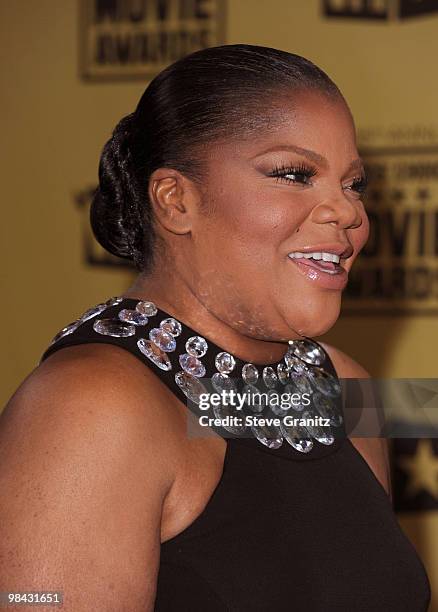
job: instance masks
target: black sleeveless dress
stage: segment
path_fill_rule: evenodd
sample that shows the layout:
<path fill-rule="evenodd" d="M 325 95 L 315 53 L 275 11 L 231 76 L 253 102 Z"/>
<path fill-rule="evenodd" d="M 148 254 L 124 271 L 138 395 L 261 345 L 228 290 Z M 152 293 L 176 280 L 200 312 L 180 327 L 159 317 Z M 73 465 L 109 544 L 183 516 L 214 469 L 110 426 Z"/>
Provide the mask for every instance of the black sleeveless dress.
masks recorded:
<path fill-rule="evenodd" d="M 417 552 L 400 527 L 387 494 L 366 461 L 345 435 L 334 435 L 331 441 L 315 432 L 305 440 L 311 449 L 287 430 L 265 429 L 256 425 L 250 437 L 237 428 L 218 428 L 227 442 L 223 474 L 204 510 L 183 532 L 162 544 L 155 607 L 156 611 L 201 612 L 265 612 L 269 611 L 340 612 L 422 612 L 428 610 L 431 594 L 429 579 Z M 148 302 L 118 297 L 94 307 L 59 332 L 43 354 L 41 362 L 54 352 L 66 346 L 88 343 L 111 343 L 126 349 L 154 371 L 195 416 L 201 414 L 196 401 L 196 384 L 216 374 L 222 382 L 234 373 L 241 380 L 245 362 L 233 356 L 207 338 L 200 337 L 195 330 Z M 253 364 L 270 385 L 273 379 L 284 386 L 284 372 L 302 389 L 300 375 L 294 380 L 292 373 L 309 373 L 316 362 L 319 379 L 311 378 L 317 392 L 325 389 L 324 384 L 336 376 L 335 368 L 320 344 L 309 338 L 309 345 L 299 347 L 286 369 L 280 364 Z M 250 385 L 256 379 L 252 365 L 246 367 L 245 381 Z"/>

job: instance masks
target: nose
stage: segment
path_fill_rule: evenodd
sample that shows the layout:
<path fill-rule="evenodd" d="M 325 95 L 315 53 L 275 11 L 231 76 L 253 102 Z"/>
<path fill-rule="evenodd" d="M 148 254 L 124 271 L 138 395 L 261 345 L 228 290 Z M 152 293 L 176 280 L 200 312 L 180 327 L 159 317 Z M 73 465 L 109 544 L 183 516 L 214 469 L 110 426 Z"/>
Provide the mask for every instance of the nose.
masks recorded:
<path fill-rule="evenodd" d="M 331 198 L 330 201 L 321 202 L 314 207 L 311 214 L 312 220 L 317 223 L 332 223 L 344 229 L 357 228 L 362 224 L 363 220 L 357 203 L 352 201 L 345 196 L 341 195 L 340 196 Z"/>

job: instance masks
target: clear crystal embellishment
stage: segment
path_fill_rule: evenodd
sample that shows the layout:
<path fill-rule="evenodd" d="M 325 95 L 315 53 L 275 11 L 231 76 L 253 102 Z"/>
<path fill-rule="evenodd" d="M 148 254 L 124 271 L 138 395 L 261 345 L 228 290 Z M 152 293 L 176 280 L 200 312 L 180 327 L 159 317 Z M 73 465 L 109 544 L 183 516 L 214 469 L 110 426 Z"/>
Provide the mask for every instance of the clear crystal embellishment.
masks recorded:
<path fill-rule="evenodd" d="M 227 374 L 233 370 L 235 366 L 235 359 L 230 353 L 226 352 L 221 352 L 216 355 L 215 360 L 215 365 L 217 369 L 220 373 Z"/>
<path fill-rule="evenodd" d="M 174 337 L 180 336 L 182 329 L 181 323 L 172 317 L 167 317 L 169 318 L 163 319 L 160 323 L 160 328 L 164 330 L 170 334 Z"/>
<path fill-rule="evenodd" d="M 179 362 L 183 370 L 197 377 L 201 377 L 205 376 L 206 371 L 205 367 L 199 359 L 187 353 L 179 355 Z"/>
<path fill-rule="evenodd" d="M 318 344 L 311 340 L 307 339 L 300 340 L 289 341 L 290 350 L 298 357 L 307 363 L 314 365 L 321 365 L 325 360 L 325 354 L 322 348 Z"/>
<path fill-rule="evenodd" d="M 314 418 L 316 415 L 308 411 L 302 412 L 302 418 L 306 419 L 307 423 L 306 428 L 311 436 L 322 444 L 329 445 L 333 443 L 335 438 L 328 427 L 324 427 L 320 425 L 316 424 L 311 425 L 310 419 Z"/>
<path fill-rule="evenodd" d="M 126 322 L 131 323 L 138 326 L 145 326 L 148 322 L 148 317 L 136 310 L 128 309 L 123 309 L 119 311 L 118 316 L 120 320 Z"/>
<path fill-rule="evenodd" d="M 263 370 L 262 375 L 263 380 L 266 386 L 271 389 L 275 387 L 276 386 L 278 381 L 278 377 L 274 369 L 270 366 L 266 366 Z"/>
<path fill-rule="evenodd" d="M 248 384 L 255 384 L 257 381 L 259 377 L 259 373 L 257 368 L 255 365 L 250 363 L 245 363 L 242 369 L 242 377 L 244 381 Z"/>
<path fill-rule="evenodd" d="M 123 301 L 123 297 L 117 296 L 113 296 L 115 297 L 112 297 L 105 302 L 107 306 L 107 307 L 111 307 L 117 305 Z"/>
<path fill-rule="evenodd" d="M 214 388 L 219 394 L 223 391 L 229 392 L 230 390 L 237 391 L 237 387 L 234 380 L 226 375 L 218 372 L 213 374 L 211 380 Z"/>
<path fill-rule="evenodd" d="M 106 303 L 101 303 L 89 309 L 82 314 L 80 318 L 81 321 L 84 322 L 88 320 L 101 313 L 109 307 Z"/>
<path fill-rule="evenodd" d="M 284 421 L 282 421 L 280 427 L 281 432 L 284 437 L 289 444 L 294 448 L 299 451 L 305 453 L 311 450 L 313 446 L 313 442 L 310 438 L 310 434 L 305 427 L 298 425 L 289 424 L 285 425 Z"/>
<path fill-rule="evenodd" d="M 319 392 L 314 392 L 311 398 L 314 406 L 321 416 L 330 420 L 331 425 L 338 427 L 342 424 L 343 418 L 332 399 L 324 395 Z"/>
<path fill-rule="evenodd" d="M 269 408 L 272 413 L 277 416 L 284 416 L 289 413 L 290 407 L 288 402 L 284 404 L 281 402 L 281 395 L 277 393 L 277 391 L 271 389 L 267 392 Z M 286 385 L 284 391 L 287 392 L 287 387 L 290 385 Z"/>
<path fill-rule="evenodd" d="M 281 383 L 286 384 L 288 380 L 289 372 L 286 365 L 283 363 L 281 363 L 277 365 L 277 371 L 278 379 L 279 379 Z"/>
<path fill-rule="evenodd" d="M 316 367 L 312 367 L 309 372 L 310 379 L 316 389 L 322 393 L 329 396 L 334 397 L 338 396 L 341 392 L 341 388 L 339 380 L 322 368 Z"/>
<path fill-rule="evenodd" d="M 252 425 L 251 429 L 256 438 L 263 444 L 269 448 L 278 448 L 282 445 L 283 441 L 283 437 L 279 428 L 275 425 L 269 425 L 265 424 L 263 425 Z"/>
<path fill-rule="evenodd" d="M 140 301 L 136 303 L 135 309 L 139 312 L 147 316 L 153 316 L 157 314 L 157 309 L 156 305 L 152 302 L 148 301 Z"/>
<path fill-rule="evenodd" d="M 304 373 L 308 371 L 308 367 L 306 363 L 288 351 L 285 355 L 284 358 L 285 363 L 289 370 L 293 370 L 299 373 Z"/>
<path fill-rule="evenodd" d="M 186 396 L 190 400 L 199 405 L 200 399 L 200 395 L 207 392 L 207 390 L 203 384 L 194 376 L 184 371 L 180 371 L 175 374 L 175 381 L 180 388 Z"/>
<path fill-rule="evenodd" d="M 243 387 L 242 392 L 245 397 L 245 402 L 249 409 L 256 413 L 262 412 L 268 403 L 268 397 L 266 393 L 261 391 L 255 386 L 251 384 L 248 384 Z"/>
<path fill-rule="evenodd" d="M 290 394 L 291 409 L 296 410 L 294 411 L 300 412 L 305 409 L 309 407 L 309 402 L 303 397 L 301 392 L 292 384 L 287 383 L 284 388 L 284 392 Z"/>
<path fill-rule="evenodd" d="M 94 331 L 100 334 L 105 335 L 116 337 L 127 337 L 131 336 L 135 334 L 135 326 L 121 321 L 117 318 L 112 319 L 108 318 L 106 319 L 98 319 L 94 321 L 93 326 Z"/>
<path fill-rule="evenodd" d="M 216 418 L 221 419 L 223 428 L 231 433 L 235 435 L 241 435 L 246 432 L 248 428 L 244 423 L 244 416 L 238 408 L 230 403 L 225 403 L 213 406 L 213 412 Z M 231 417 L 228 420 L 227 417 Z"/>
<path fill-rule="evenodd" d="M 143 354 L 149 359 L 156 365 L 163 370 L 169 370 L 173 367 L 165 351 L 163 351 L 153 342 L 144 338 L 140 338 L 137 342 L 137 345 L 142 354 Z"/>
<path fill-rule="evenodd" d="M 55 335 L 50 344 L 52 345 L 53 344 L 65 336 L 69 335 L 70 334 L 76 330 L 82 322 L 81 320 L 76 320 L 63 328 Z"/>
<path fill-rule="evenodd" d="M 300 374 L 294 371 L 290 371 L 289 375 L 290 377 L 290 381 L 298 390 L 298 392 L 312 394 L 312 387 L 307 374 Z"/>
<path fill-rule="evenodd" d="M 164 351 L 169 352 L 174 351 L 176 347 L 176 342 L 173 336 L 169 333 L 160 327 L 158 328 L 152 328 L 149 332 L 149 337 L 158 347 Z"/>
<path fill-rule="evenodd" d="M 206 340 L 200 336 L 192 336 L 186 341 L 185 345 L 185 349 L 187 353 L 194 356 L 199 358 L 204 356 L 206 354 L 208 347 Z"/>

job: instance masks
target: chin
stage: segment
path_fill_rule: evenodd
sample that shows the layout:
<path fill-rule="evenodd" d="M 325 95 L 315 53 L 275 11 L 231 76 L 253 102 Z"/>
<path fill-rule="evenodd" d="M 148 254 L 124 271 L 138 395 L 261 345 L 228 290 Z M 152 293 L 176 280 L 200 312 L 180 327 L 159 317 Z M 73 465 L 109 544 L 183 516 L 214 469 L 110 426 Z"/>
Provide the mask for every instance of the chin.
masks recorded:
<path fill-rule="evenodd" d="M 303 336 L 312 337 L 316 337 L 322 335 L 331 329 L 339 317 L 341 302 L 340 296 L 335 299 L 330 299 L 314 301 L 303 307 L 290 312 L 290 304 L 287 309 L 285 318 L 292 329 Z"/>

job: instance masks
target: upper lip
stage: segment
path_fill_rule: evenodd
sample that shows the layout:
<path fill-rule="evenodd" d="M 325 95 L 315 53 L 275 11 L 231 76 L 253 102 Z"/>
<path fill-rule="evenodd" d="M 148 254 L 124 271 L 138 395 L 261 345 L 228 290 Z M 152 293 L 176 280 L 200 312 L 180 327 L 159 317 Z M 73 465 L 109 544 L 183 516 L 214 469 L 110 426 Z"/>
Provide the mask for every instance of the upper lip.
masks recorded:
<path fill-rule="evenodd" d="M 305 253 L 318 252 L 325 252 L 335 254 L 342 258 L 346 258 L 350 257 L 353 253 L 354 249 L 350 243 L 327 243 L 321 244 L 308 246 L 298 247 L 288 252 L 290 253 L 297 252 Z"/>

